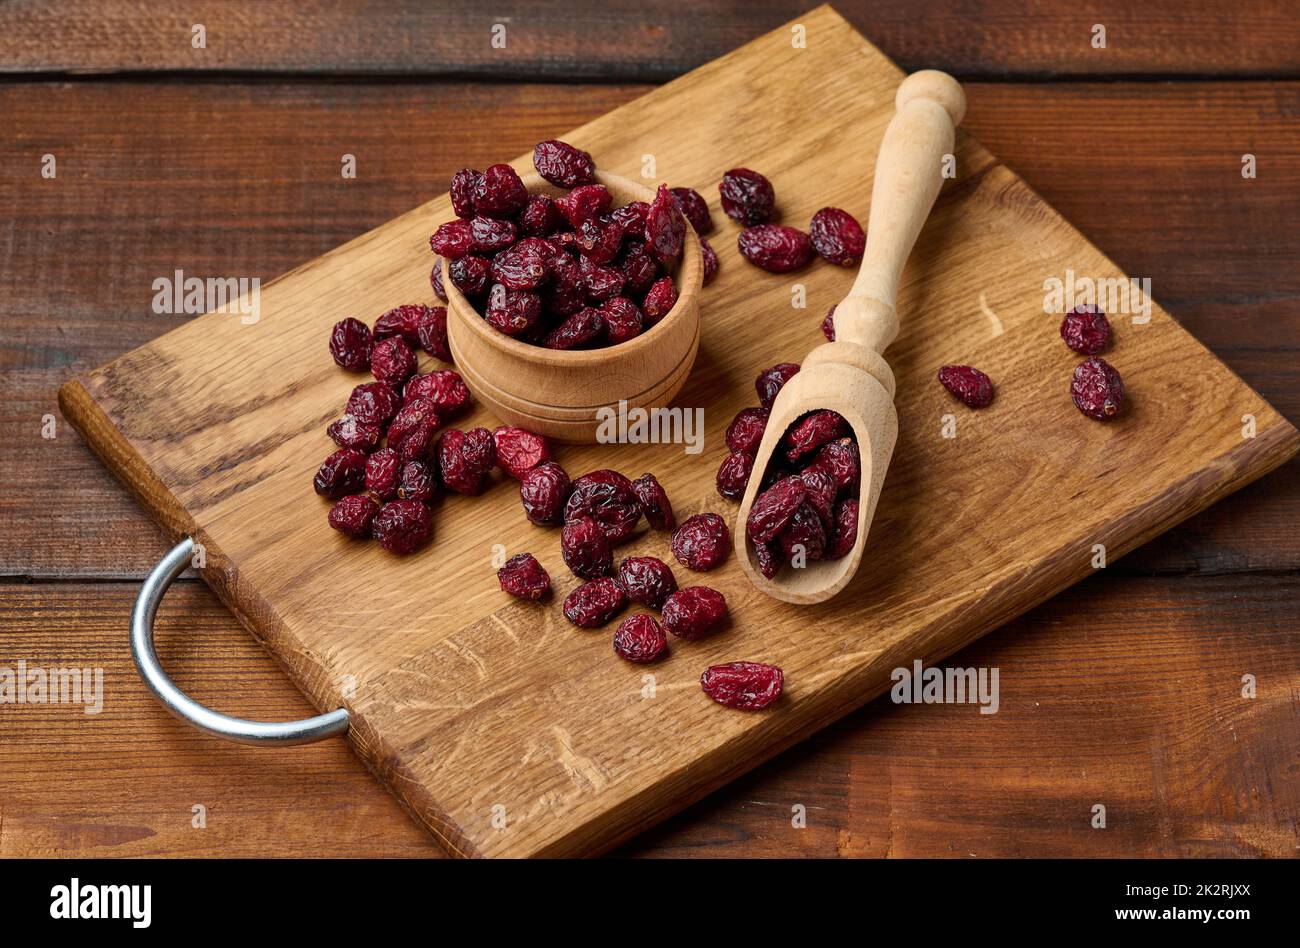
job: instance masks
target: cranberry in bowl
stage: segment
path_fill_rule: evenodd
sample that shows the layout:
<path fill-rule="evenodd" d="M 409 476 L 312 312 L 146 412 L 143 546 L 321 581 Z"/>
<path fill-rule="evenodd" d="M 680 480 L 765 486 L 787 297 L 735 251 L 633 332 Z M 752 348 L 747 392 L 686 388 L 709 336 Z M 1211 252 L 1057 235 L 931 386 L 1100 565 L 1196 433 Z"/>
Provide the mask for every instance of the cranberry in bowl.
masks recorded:
<path fill-rule="evenodd" d="M 594 171 L 590 183 L 566 190 L 531 172 L 520 177 L 535 208 L 525 208 L 513 222 L 518 231 L 514 243 L 493 251 L 497 235 L 492 224 L 479 222 L 481 244 L 492 253 L 475 254 L 489 263 L 485 276 L 477 259 L 459 265 L 444 256 L 442 282 L 448 296 L 448 338 L 455 362 L 474 394 L 504 421 L 564 442 L 595 442 L 603 408 L 651 409 L 668 405 L 685 382 L 697 354 L 703 262 L 698 238 L 691 226 L 658 228 L 680 244 L 666 252 L 652 241 L 657 228 L 644 225 L 645 214 L 655 215 L 656 191 L 620 176 Z M 552 230 L 543 222 L 547 214 L 555 216 Z"/>

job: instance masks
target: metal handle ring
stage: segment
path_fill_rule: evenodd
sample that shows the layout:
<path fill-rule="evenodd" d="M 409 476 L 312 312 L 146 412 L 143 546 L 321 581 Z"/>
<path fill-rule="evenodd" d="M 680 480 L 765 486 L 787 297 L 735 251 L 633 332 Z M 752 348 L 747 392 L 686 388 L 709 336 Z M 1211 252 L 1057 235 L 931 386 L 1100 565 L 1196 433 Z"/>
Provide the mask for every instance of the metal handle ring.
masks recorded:
<path fill-rule="evenodd" d="M 349 712 L 343 708 L 310 718 L 277 723 L 249 721 L 216 712 L 196 702 L 179 689 L 158 663 L 153 641 L 153 625 L 161 599 L 171 584 L 189 566 L 194 548 L 193 540 L 187 537 L 169 551 L 146 578 L 134 604 L 131 622 L 131 651 L 140 676 L 170 713 L 208 734 L 234 742 L 257 745 L 296 745 L 310 743 L 345 732 L 349 725 Z"/>

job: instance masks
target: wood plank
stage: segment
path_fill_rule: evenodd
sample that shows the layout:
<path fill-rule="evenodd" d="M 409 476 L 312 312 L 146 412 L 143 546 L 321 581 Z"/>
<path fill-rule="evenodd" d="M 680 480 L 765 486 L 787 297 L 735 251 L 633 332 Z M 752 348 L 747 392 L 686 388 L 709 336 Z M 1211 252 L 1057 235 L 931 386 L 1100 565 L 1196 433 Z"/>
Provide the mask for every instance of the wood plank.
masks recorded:
<path fill-rule="evenodd" d="M 730 561 L 708 578 L 732 597 L 733 632 L 677 649 L 655 671 L 656 688 L 647 696 L 641 671 L 613 663 L 600 637 L 574 635 L 555 611 L 503 600 L 493 575 L 473 551 L 526 549 L 540 542 L 509 492 L 440 504 L 436 537 L 426 554 L 400 561 L 330 536 L 305 484 L 321 455 L 321 427 L 355 381 L 317 368 L 324 331 L 345 313 L 380 311 L 427 288 L 427 227 L 448 215 L 447 198 L 437 198 L 280 279 L 262 292 L 261 320 L 252 325 L 219 313 L 195 320 L 60 390 L 62 410 L 170 532 L 192 534 L 209 552 L 203 578 L 280 660 L 317 708 L 349 707 L 349 743 L 451 852 L 462 855 L 558 855 L 597 852 L 662 818 L 866 701 L 887 685 L 889 670 L 905 658 L 939 659 L 1088 574 L 1097 542 L 1118 556 L 1278 465 L 1300 448 L 1300 434 L 1156 307 L 1146 324 L 1116 320 L 1118 362 L 1130 379 L 1133 407 L 1116 426 L 1088 425 L 1062 395 L 1070 360 L 1042 315 L 1042 278 L 1069 268 L 1098 277 L 1119 275 L 1112 264 L 968 136 L 957 143 L 957 179 L 936 206 L 899 296 L 904 327 L 889 356 L 899 380 L 900 439 L 862 573 L 844 597 L 792 611 L 747 589 Z M 783 29 L 568 135 L 614 173 L 634 173 L 649 151 L 660 175 L 698 181 L 717 166 L 705 143 L 724 117 L 736 120 L 728 140 L 780 180 L 782 213 L 799 221 L 828 201 L 864 214 L 861 166 L 889 120 L 899 73 L 833 13 L 808 16 L 809 49 L 792 48 Z M 754 317 L 789 304 L 787 281 L 758 281 L 724 242 L 719 277 L 704 300 L 699 361 L 679 402 L 710 407 L 704 422 L 716 438 L 735 410 L 752 400 L 751 375 L 817 334 L 816 321 Z M 736 657 L 735 650 L 785 667 L 790 687 L 772 714 L 738 715 L 712 705 L 696 691 L 700 667 Z M 934 426 L 949 403 L 925 381 L 955 354 L 982 363 L 1002 382 L 996 406 L 964 420 L 960 440 L 941 438 Z M 712 471 L 671 446 L 623 445 L 619 467 L 658 471 L 684 514 L 712 505 Z M 561 456 L 574 471 L 615 464 L 607 447 L 592 445 Z M 811 293 L 833 293 L 846 274 L 821 266 L 797 275 Z M 976 290 L 1002 311 L 1000 328 L 972 317 Z M 1259 418 L 1258 438 L 1242 438 L 1237 417 L 1244 410 Z M 665 538 L 640 536 L 639 550 L 664 554 Z M 797 128 L 773 128 L 772 116 L 797 116 Z M 862 130 L 850 141 L 837 132 L 845 123 Z"/>
<path fill-rule="evenodd" d="M 810 4 L 776 0 L 714 5 L 680 1 L 576 0 L 544 10 L 522 0 L 500 0 L 488 9 L 471 0 L 437 3 L 362 0 L 343 6 L 323 0 L 302 0 L 287 7 L 251 0 L 199 0 L 180 9 L 156 0 L 68 0 L 53 7 L 36 0 L 14 0 L 0 7 L 0 71 L 84 73 L 143 72 L 468 76 L 529 80 L 660 81 L 676 77 L 800 15 Z M 1099 0 L 1084 10 L 1061 0 L 943 0 L 921 4 L 905 0 L 839 0 L 834 8 L 905 69 L 942 68 L 963 77 L 1128 76 L 1298 76 L 1300 33 L 1293 7 L 1282 0 L 1255 0 L 1227 5 L 1209 0 L 1149 0 L 1139 6 L 1120 0 Z M 206 26 L 206 49 L 191 47 L 193 24 Z M 1091 46 L 1093 24 L 1107 29 L 1105 50 Z M 505 48 L 492 46 L 493 25 L 506 25 Z"/>
<path fill-rule="evenodd" d="M 103 669 L 102 711 L 90 715 L 74 704 L 2 704 L 0 710 L 6 740 L 0 742 L 0 856 L 278 856 L 436 855 L 436 849 L 390 795 L 383 792 L 341 740 L 272 753 L 210 739 L 169 716 L 141 681 L 131 660 L 125 627 L 135 589 L 124 583 L 0 586 L 4 634 L 0 639 L 0 668 L 15 672 L 21 660 L 30 668 Z M 305 716 L 311 708 L 269 657 L 201 582 L 183 581 L 169 592 L 160 609 L 156 640 L 160 660 L 179 685 L 198 700 L 237 715 L 270 720 Z M 206 826 L 195 826 L 196 806 L 205 809 Z"/>
<path fill-rule="evenodd" d="M 68 429 L 52 442 L 40 437 L 42 415 L 57 411 L 53 392 L 62 381 L 149 340 L 184 318 L 151 314 L 152 281 L 179 268 L 190 274 L 271 278 L 436 192 L 461 162 L 484 164 L 630 100 L 646 87 L 338 84 L 183 85 L 42 83 L 0 85 L 0 117 L 15 133 L 0 140 L 0 198 L 11 210 L 11 226 L 0 233 L 0 362 L 12 395 L 0 405 L 0 471 L 8 489 L 0 499 L 0 574 L 12 576 L 142 576 L 166 547 L 163 538 Z M 968 85 L 968 127 L 1126 270 L 1151 278 L 1157 299 L 1243 378 L 1292 419 L 1299 417 L 1300 271 L 1281 263 L 1300 256 L 1300 126 L 1288 118 L 1300 110 L 1300 83 L 1121 85 Z M 1115 570 L 1166 571 L 1300 568 L 1300 466 L 1293 462 L 1120 561 Z M 1259 153 L 1260 177 L 1247 183 L 1236 173 L 1244 140 Z M 1095 138 L 1117 116 L 1126 116 L 1121 147 L 1097 148 Z M 39 155 L 53 150 L 64 172 L 54 182 L 39 178 Z M 346 183 L 338 176 L 339 154 L 358 155 L 360 178 Z M 446 122 L 410 121 L 435 101 Z M 275 188 L 273 202 L 248 180 Z M 25 542 L 38 530 L 49 543 Z"/>
<path fill-rule="evenodd" d="M 727 856 L 1187 856 L 1292 855 L 1300 842 L 1292 816 L 1300 805 L 1300 723 L 1294 695 L 1300 691 L 1300 641 L 1291 631 L 1300 584 L 1294 575 L 1163 579 L 1100 577 L 1080 584 L 952 657 L 945 666 L 999 668 L 1000 708 L 994 716 L 967 705 L 894 705 L 884 696 L 620 850 L 620 855 Z M 97 717 L 60 705 L 0 706 L 0 856 L 435 856 L 440 852 L 339 741 L 275 752 L 236 747 L 200 736 L 169 717 L 140 683 L 129 658 L 124 623 L 135 590 L 118 583 L 0 586 L 0 665 L 103 667 L 105 707 Z M 203 584 L 182 581 L 163 600 L 157 640 L 164 665 L 188 691 L 224 710 L 275 719 L 306 713 L 309 706 Z M 1257 699 L 1240 698 L 1240 676 L 1250 672 L 1260 682 Z M 1108 829 L 1089 829 L 1091 806 L 1107 805 Z M 195 803 L 208 807 L 207 828 L 190 826 Z M 806 807 L 806 829 L 790 826 L 795 804 Z"/>

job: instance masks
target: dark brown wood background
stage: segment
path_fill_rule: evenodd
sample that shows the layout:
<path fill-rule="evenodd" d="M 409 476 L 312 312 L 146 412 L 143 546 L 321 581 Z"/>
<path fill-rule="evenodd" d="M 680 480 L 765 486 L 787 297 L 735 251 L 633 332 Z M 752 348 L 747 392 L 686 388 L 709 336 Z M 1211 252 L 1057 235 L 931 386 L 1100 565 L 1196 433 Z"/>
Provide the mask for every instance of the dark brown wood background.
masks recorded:
<path fill-rule="evenodd" d="M 273 753 L 214 742 L 169 719 L 138 682 L 127 649 L 126 621 L 137 584 L 167 544 L 56 413 L 57 385 L 171 328 L 177 318 L 151 313 L 152 280 L 172 274 L 272 278 L 442 191 L 452 170 L 512 156 L 798 15 L 800 4 L 655 2 L 473 3 L 65 2 L 0 4 L 0 371 L 0 665 L 101 665 L 105 670 L 106 710 L 93 718 L 69 706 L 0 706 L 0 855 L 438 855 L 438 850 L 339 742 Z M 1300 463 L 1293 462 L 950 659 L 1001 669 L 1001 712 L 982 717 L 973 706 L 898 707 L 878 701 L 624 848 L 626 855 L 1297 855 L 1300 842 Z M 1154 297 L 1291 420 L 1300 419 L 1300 13 L 1297 3 L 1065 2 L 1058 0 L 853 0 L 836 8 L 904 68 L 946 68 L 967 83 L 970 130 L 1131 274 L 1152 279 Z M 164 663 L 198 699 L 239 715 L 280 719 L 309 712 L 305 701 L 199 581 L 181 581 L 162 605 L 158 640 Z M 358 156 L 357 180 L 339 177 L 341 154 Z M 190 47 L 191 24 L 205 24 L 207 50 Z M 1106 25 L 1107 49 L 1090 47 L 1092 24 Z M 1258 178 L 1241 178 L 1244 153 L 1257 155 Z M 491 48 L 492 24 L 506 24 L 507 48 Z M 45 153 L 57 156 L 58 178 L 40 177 Z M 1090 828 L 1095 803 L 1107 806 L 1107 828 Z M 1256 676 L 1258 697 L 1242 698 L 1242 675 Z M 194 806 L 207 808 L 207 828 L 191 828 Z M 791 827 L 793 806 L 806 807 L 807 828 Z M 56 438 L 41 437 L 44 416 L 57 417 Z"/>

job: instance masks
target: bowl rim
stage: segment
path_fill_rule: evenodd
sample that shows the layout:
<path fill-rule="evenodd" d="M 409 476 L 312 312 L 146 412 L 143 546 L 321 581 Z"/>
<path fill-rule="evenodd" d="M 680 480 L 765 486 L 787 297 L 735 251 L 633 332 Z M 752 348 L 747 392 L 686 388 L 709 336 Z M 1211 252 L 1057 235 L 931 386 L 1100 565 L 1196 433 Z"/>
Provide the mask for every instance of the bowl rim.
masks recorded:
<path fill-rule="evenodd" d="M 615 358 L 634 358 L 649 347 L 662 341 L 674 325 L 694 312 L 698 321 L 697 296 L 702 289 L 703 261 L 698 236 L 687 219 L 683 253 L 678 268 L 678 299 L 670 311 L 649 330 L 626 342 L 596 349 L 556 350 L 520 341 L 493 328 L 476 308 L 451 281 L 449 273 L 450 260 L 443 258 L 443 285 L 448 296 L 447 307 L 463 325 L 488 345 L 536 364 L 556 368 L 587 368 L 604 364 Z M 656 193 L 646 185 L 609 172 L 596 171 L 594 175 L 595 182 L 636 195 L 631 200 L 653 201 Z M 566 190 L 552 185 L 533 171 L 520 176 L 530 193 L 562 193 Z"/>

